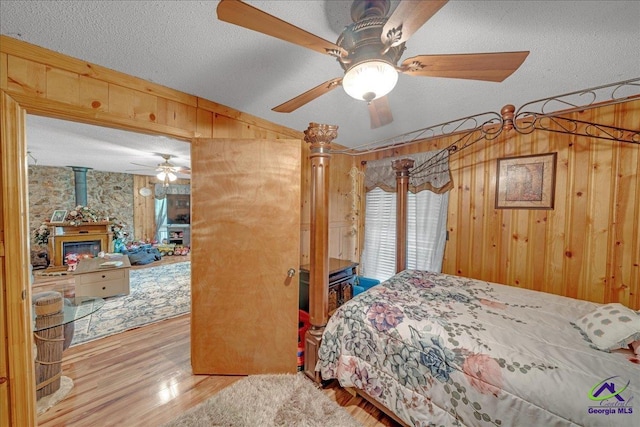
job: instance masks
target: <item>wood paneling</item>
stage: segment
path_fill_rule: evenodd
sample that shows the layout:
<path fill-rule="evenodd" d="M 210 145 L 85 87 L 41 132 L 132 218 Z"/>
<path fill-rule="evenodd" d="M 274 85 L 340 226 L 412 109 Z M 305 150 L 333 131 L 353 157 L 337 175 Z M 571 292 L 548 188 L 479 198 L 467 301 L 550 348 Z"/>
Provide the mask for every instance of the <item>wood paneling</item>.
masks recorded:
<path fill-rule="evenodd" d="M 29 63 L 45 65 L 52 70 L 56 69 L 68 71 L 83 76 L 129 88 L 145 93 L 151 94 L 160 98 L 171 99 L 192 106 L 197 106 L 198 101 L 197 97 L 119 72 L 74 58 L 25 42 L 5 36 L 0 36 L 1 51 L 15 58 L 21 58 Z M 8 76 L 17 67 L 9 66 Z"/>
<path fill-rule="evenodd" d="M 524 136 L 512 130 L 501 135 L 495 141 L 479 142 L 453 155 L 449 160 L 455 187 L 451 190 L 448 214 L 449 240 L 445 249 L 444 272 L 599 302 L 620 302 L 634 309 L 640 309 L 640 155 L 640 144 L 626 143 L 541 131 Z M 497 158 L 558 152 L 555 194 L 554 210 L 494 209 Z M 640 100 L 616 105 L 591 109 L 571 114 L 574 119 L 638 130 L 640 122 Z M 449 136 L 393 150 L 360 156 L 358 160 L 372 159 L 443 148 L 454 142 L 458 138 Z"/>

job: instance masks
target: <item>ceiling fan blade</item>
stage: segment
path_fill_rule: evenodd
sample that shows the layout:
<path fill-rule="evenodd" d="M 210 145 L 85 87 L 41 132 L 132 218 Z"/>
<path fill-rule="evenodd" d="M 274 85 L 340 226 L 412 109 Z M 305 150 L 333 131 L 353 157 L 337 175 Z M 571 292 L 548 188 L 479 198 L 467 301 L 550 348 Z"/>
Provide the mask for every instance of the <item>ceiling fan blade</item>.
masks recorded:
<path fill-rule="evenodd" d="M 340 85 L 341 85 L 342 80 L 341 76 L 340 78 L 335 78 L 321 84 L 308 91 L 271 109 L 274 111 L 284 113 L 289 113 L 301 107 L 311 101 L 329 92 Z"/>
<path fill-rule="evenodd" d="M 132 165 L 140 166 L 148 169 L 154 169 L 157 167 L 155 166 L 145 165 L 131 162 Z"/>
<path fill-rule="evenodd" d="M 333 54 L 339 56 L 346 56 L 347 52 L 342 48 L 333 43 L 319 37 L 258 9 L 250 5 L 237 0 L 221 0 L 217 8 L 218 19 L 246 28 L 304 47 L 311 49 L 324 54 Z"/>
<path fill-rule="evenodd" d="M 368 103 L 368 108 L 370 116 L 371 128 L 373 129 L 384 126 L 392 122 L 393 118 L 387 96 L 383 96 L 372 101 Z"/>
<path fill-rule="evenodd" d="M 441 77 L 499 82 L 503 81 L 519 68 L 528 55 L 529 51 L 520 51 L 518 52 L 484 53 L 474 54 L 421 55 L 409 58 L 402 62 L 400 69 L 404 74 L 416 76 Z"/>
<path fill-rule="evenodd" d="M 144 172 L 149 173 L 150 171 L 150 169 L 125 169 L 126 172 Z"/>
<path fill-rule="evenodd" d="M 448 0 L 433 0 L 431 1 L 401 0 L 398 5 L 385 24 L 382 31 L 381 38 L 382 43 L 391 47 L 399 45 L 409 39 L 413 34 L 448 2 Z"/>

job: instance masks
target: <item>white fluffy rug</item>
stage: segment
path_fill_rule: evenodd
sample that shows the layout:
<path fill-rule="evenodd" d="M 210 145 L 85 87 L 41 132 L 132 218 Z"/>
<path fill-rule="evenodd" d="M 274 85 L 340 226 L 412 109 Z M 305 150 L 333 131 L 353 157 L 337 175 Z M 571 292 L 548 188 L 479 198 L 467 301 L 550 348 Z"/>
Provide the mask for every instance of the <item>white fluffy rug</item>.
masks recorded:
<path fill-rule="evenodd" d="M 207 427 L 212 426 L 245 427 L 293 426 L 300 427 L 355 427 L 360 426 L 345 410 L 326 396 L 322 391 L 317 389 L 313 382 L 301 374 L 263 375 L 252 375 L 234 383 L 213 396 L 205 402 L 197 406 L 163 427 Z"/>
<path fill-rule="evenodd" d="M 50 395 L 44 396 L 37 401 L 36 410 L 37 408 L 37 415 L 42 414 L 65 398 L 72 389 L 73 387 L 73 382 L 71 378 L 65 376 L 61 376 L 61 381 L 60 388 L 55 392 Z"/>

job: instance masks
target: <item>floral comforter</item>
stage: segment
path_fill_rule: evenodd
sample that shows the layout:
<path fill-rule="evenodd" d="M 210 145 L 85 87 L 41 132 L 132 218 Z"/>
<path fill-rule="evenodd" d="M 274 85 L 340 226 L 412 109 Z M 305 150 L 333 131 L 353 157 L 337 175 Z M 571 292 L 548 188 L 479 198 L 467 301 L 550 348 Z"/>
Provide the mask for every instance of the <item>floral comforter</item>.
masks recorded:
<path fill-rule="evenodd" d="M 609 353 L 593 349 L 573 324 L 575 320 L 595 309 L 599 304 L 461 277 L 418 271 L 404 271 L 352 299 L 337 310 L 330 319 L 323 335 L 317 368 L 324 380 L 337 378 L 342 386 L 360 388 L 391 410 L 408 425 L 425 426 L 563 426 L 576 425 L 599 426 L 623 426 L 640 425 L 640 368 L 631 351 L 622 350 Z M 610 393 L 608 399 L 594 400 L 589 397 L 603 390 Z"/>

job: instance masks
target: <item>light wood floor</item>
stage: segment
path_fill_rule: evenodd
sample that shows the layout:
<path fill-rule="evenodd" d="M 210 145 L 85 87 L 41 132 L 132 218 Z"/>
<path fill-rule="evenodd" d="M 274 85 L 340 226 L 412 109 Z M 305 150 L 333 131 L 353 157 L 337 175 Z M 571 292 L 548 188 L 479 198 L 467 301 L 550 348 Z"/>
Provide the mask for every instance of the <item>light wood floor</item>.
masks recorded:
<path fill-rule="evenodd" d="M 186 410 L 204 401 L 214 394 L 243 377 L 192 375 L 190 363 L 190 315 L 175 318 L 69 348 L 63 355 L 63 374 L 74 381 L 74 387 L 65 399 L 38 418 L 38 426 L 128 426 L 158 426 L 173 419 Z M 324 389 L 324 393 L 342 406 L 357 420 L 365 426 L 396 426 L 396 423 L 360 397 L 353 397 L 338 386 L 333 384 Z"/>

